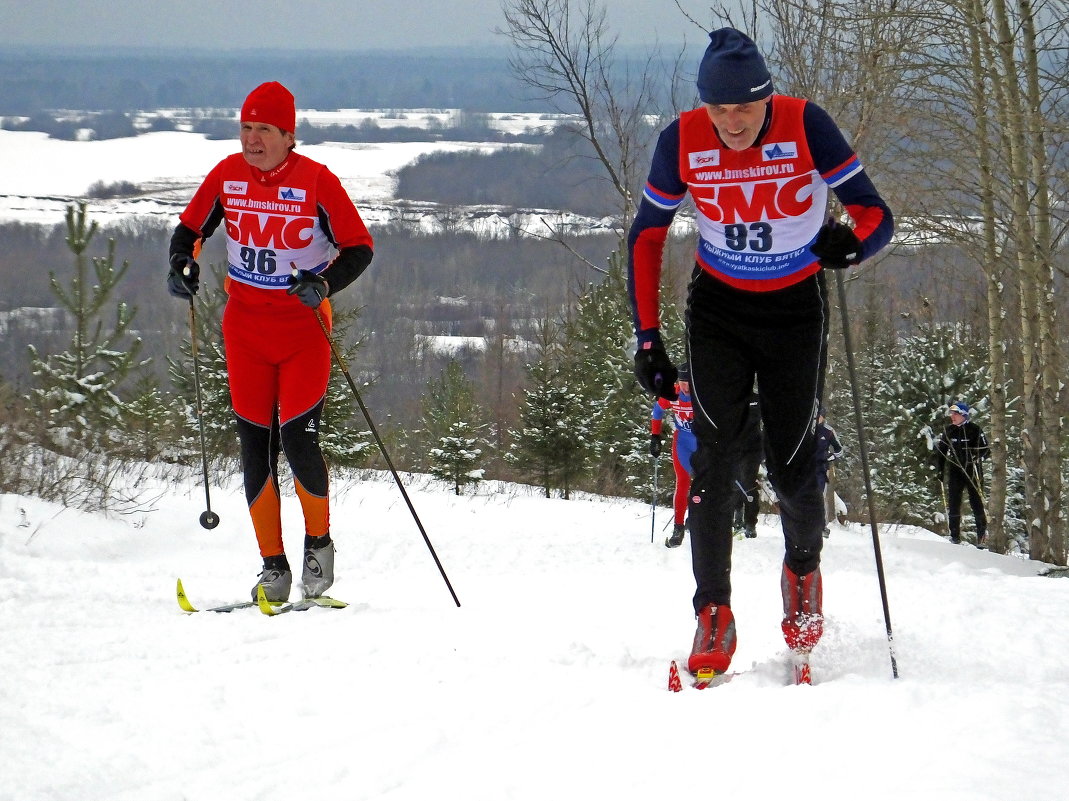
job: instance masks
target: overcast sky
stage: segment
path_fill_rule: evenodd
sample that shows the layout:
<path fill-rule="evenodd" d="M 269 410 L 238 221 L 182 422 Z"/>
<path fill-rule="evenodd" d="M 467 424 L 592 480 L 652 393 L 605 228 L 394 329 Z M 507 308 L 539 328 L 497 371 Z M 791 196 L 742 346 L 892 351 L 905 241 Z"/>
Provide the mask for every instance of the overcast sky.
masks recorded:
<path fill-rule="evenodd" d="M 505 45 L 504 39 L 492 32 L 503 25 L 502 0 L 199 0 L 0 0 L 0 46 L 23 45 L 174 47 L 183 46 L 242 49 L 364 49 L 470 45 Z M 604 0 L 611 29 L 618 33 L 620 44 L 642 44 L 657 41 L 664 44 L 704 41 L 704 33 L 682 15 L 673 0 Z M 680 5 L 695 19 L 709 27 L 710 0 L 680 0 Z"/>

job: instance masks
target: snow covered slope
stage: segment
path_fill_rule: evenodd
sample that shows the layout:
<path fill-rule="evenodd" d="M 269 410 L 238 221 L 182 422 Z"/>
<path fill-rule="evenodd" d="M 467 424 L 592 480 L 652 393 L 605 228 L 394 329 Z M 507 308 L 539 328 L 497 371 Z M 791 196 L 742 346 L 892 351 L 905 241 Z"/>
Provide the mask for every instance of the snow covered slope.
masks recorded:
<path fill-rule="evenodd" d="M 999 801 L 1064 798 L 1069 772 L 1069 673 L 1064 634 L 1069 614 L 1069 581 L 1036 576 L 1041 565 L 952 545 L 922 529 L 885 528 L 882 540 L 900 678 L 893 680 L 868 528 L 835 526 L 824 553 L 826 635 L 813 656 L 814 686 L 788 686 L 778 584 L 782 545 L 775 518 L 762 518 L 758 539 L 735 542 L 733 603 L 740 641 L 733 666 L 745 672 L 721 688 L 667 692 L 668 662 L 685 659 L 693 632 L 689 551 L 664 549 L 661 512 L 653 545 L 648 504 L 596 498 L 546 499 L 530 488 L 492 483 L 463 498 L 423 476 L 410 477 L 409 492 L 463 606 L 455 607 L 392 480 L 375 473 L 336 489 L 332 530 L 338 545 L 336 595 L 352 606 L 267 618 L 254 609 L 227 614 L 182 614 L 174 601 L 175 579 L 181 577 L 193 603 L 203 606 L 245 598 L 260 566 L 240 485 L 213 489 L 212 504 L 223 522 L 211 532 L 197 526 L 205 496 L 196 482 L 163 484 L 152 512 L 108 519 L 13 495 L 0 497 L 0 799 L 112 799 L 126 801 L 309 799 L 762 799 Z M 284 515 L 291 558 L 299 553 L 302 531 L 296 499 L 285 497 Z"/>

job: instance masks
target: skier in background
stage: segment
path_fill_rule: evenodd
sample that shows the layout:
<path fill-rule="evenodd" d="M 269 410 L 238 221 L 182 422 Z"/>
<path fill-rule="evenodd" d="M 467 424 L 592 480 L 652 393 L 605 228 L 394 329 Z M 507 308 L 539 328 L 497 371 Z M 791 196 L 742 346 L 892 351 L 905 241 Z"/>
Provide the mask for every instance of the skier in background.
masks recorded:
<path fill-rule="evenodd" d="M 823 392 L 828 332 L 828 304 L 823 269 L 845 269 L 873 255 L 891 240 L 893 217 L 836 124 L 824 110 L 804 99 L 774 94 L 771 76 L 752 39 L 734 28 L 714 30 L 698 70 L 697 87 L 703 106 L 683 113 L 660 133 L 640 204 L 628 236 L 629 264 L 628 286 L 637 340 L 635 375 L 645 391 L 673 400 L 676 369 L 668 357 L 660 334 L 659 299 L 663 249 L 672 219 L 689 192 L 694 201 L 699 239 L 687 303 L 686 332 L 696 440 L 689 512 L 697 626 L 688 666 L 692 673 L 726 672 L 737 645 L 731 604 L 731 570 L 733 487 L 741 434 L 752 387 L 757 381 L 769 478 L 778 497 L 785 545 L 781 577 L 783 636 L 791 649 L 804 654 L 815 646 L 823 631 L 820 559 L 824 511 L 815 469 L 815 423 Z M 853 228 L 826 216 L 829 187 L 855 223 Z"/>
<path fill-rule="evenodd" d="M 829 473 L 832 468 L 832 463 L 843 454 L 843 448 L 833 428 L 826 423 L 825 412 L 822 406 L 818 415 L 816 430 L 817 447 L 816 464 L 819 485 L 824 500 L 825 522 L 823 533 L 825 538 L 830 536 L 830 521 L 836 518 L 835 497 L 834 489 L 829 480 Z"/>
<path fill-rule="evenodd" d="M 673 400 L 658 398 L 654 403 L 651 415 L 651 430 L 650 453 L 654 458 L 659 457 L 662 449 L 662 433 L 664 416 L 670 412 L 674 423 L 674 431 L 672 443 L 672 458 L 675 477 L 675 486 L 673 498 L 674 520 L 673 533 L 664 541 L 667 548 L 679 547 L 683 542 L 685 530 L 685 517 L 691 478 L 691 458 L 697 445 L 691 427 L 693 412 L 690 398 L 689 365 L 685 363 L 680 366 L 676 383 L 677 398 Z"/>
<path fill-rule="evenodd" d="M 935 446 L 937 456 L 939 480 L 945 484 L 948 524 L 951 542 L 958 545 L 961 541 L 960 533 L 961 517 L 960 511 L 963 492 L 967 492 L 975 523 L 977 546 L 981 546 L 986 538 L 987 520 L 982 491 L 983 483 L 982 463 L 991 453 L 984 433 L 980 427 L 969 420 L 970 406 L 962 401 L 956 401 L 948 406 L 949 425 L 945 426 Z"/>
<path fill-rule="evenodd" d="M 373 240 L 338 178 L 323 165 L 295 152 L 295 105 L 293 95 L 278 82 L 260 84 L 247 97 L 240 112 L 240 152 L 227 157 L 212 169 L 182 214 L 170 242 L 167 287 L 172 295 L 191 302 L 199 287 L 198 256 L 202 242 L 224 224 L 228 264 L 225 286 L 228 296 L 222 322 L 230 394 L 240 442 L 244 489 L 264 566 L 251 595 L 262 585 L 268 601 L 287 601 L 293 576 L 283 544 L 277 467 L 280 450 L 284 451 L 292 471 L 305 522 L 302 583 L 305 597 L 320 597 L 334 581 L 334 548 L 329 525 L 328 473 L 318 439 L 331 363 L 331 349 L 313 309 L 330 328 L 332 296 L 353 282 L 373 260 Z"/>

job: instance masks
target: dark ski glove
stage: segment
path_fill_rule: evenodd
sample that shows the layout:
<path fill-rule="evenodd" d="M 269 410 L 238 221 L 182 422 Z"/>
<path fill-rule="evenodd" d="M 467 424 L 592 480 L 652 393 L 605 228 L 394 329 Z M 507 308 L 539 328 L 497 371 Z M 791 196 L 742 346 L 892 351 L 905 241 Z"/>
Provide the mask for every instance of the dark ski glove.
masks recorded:
<path fill-rule="evenodd" d="M 190 256 L 176 253 L 170 256 L 170 268 L 167 279 L 167 287 L 170 294 L 175 297 L 189 301 L 199 290 L 199 278 L 200 268 L 197 262 Z"/>
<path fill-rule="evenodd" d="M 834 269 L 843 269 L 860 262 L 861 242 L 850 227 L 842 224 L 832 217 L 820 229 L 814 242 L 810 249 L 813 254 L 817 256 L 822 267 Z"/>
<path fill-rule="evenodd" d="M 318 275 L 306 270 L 299 270 L 289 278 L 291 285 L 287 291 L 288 295 L 296 295 L 303 304 L 316 310 L 328 294 L 329 288 L 327 281 Z"/>
<path fill-rule="evenodd" d="M 663 348 L 655 347 L 638 350 L 635 357 L 635 375 L 643 389 L 657 396 L 670 400 L 676 400 L 678 395 L 675 389 L 675 385 L 678 375 L 676 367 L 672 364 Z"/>
<path fill-rule="evenodd" d="M 650 455 L 655 458 L 659 457 L 662 451 L 662 436 L 658 434 L 651 435 L 650 448 Z"/>

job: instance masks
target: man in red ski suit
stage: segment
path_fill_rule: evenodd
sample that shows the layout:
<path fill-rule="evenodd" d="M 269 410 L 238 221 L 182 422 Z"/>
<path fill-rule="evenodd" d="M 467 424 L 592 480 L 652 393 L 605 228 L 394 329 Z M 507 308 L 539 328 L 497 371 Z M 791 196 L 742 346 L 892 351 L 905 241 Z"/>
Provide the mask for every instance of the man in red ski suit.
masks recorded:
<path fill-rule="evenodd" d="M 675 213 L 689 193 L 694 201 L 699 238 L 685 318 L 697 450 L 694 457 L 689 516 L 698 626 L 687 668 L 707 674 L 726 672 L 736 645 L 730 579 L 735 469 L 747 406 L 756 380 L 765 439 L 768 474 L 779 501 L 786 550 L 781 575 L 784 636 L 790 649 L 806 654 L 819 640 L 823 625 L 820 561 L 824 512 L 815 464 L 815 424 L 823 393 L 828 330 L 828 306 L 823 268 L 847 268 L 873 255 L 891 239 L 893 218 L 839 129 L 824 110 L 808 100 L 775 94 L 765 62 L 751 39 L 734 28 L 714 30 L 699 69 L 697 84 L 702 107 L 684 112 L 661 132 L 639 208 L 629 234 L 629 290 L 638 344 L 634 373 L 645 390 L 671 398 L 676 372 L 660 338 L 659 291 L 663 245 Z M 826 216 L 830 187 L 853 221 L 853 228 Z"/>
<path fill-rule="evenodd" d="M 222 324 L 230 391 L 240 441 L 244 488 L 264 567 L 251 594 L 262 586 L 269 601 L 287 601 L 293 577 L 283 544 L 277 466 L 280 449 L 286 453 L 305 520 L 303 587 L 305 597 L 320 597 L 333 582 L 334 546 L 330 536 L 328 472 L 317 438 L 331 365 L 330 347 L 316 314 L 330 328 L 331 297 L 359 277 L 373 259 L 373 240 L 338 178 L 323 165 L 294 152 L 295 106 L 291 92 L 275 81 L 254 88 L 242 106 L 240 118 L 241 153 L 232 154 L 213 168 L 181 215 L 170 244 L 168 288 L 172 295 L 189 301 L 200 285 L 197 259 L 202 241 L 224 225 L 228 263 L 225 287 L 228 294 Z"/>
<path fill-rule="evenodd" d="M 655 458 L 659 457 L 662 443 L 663 421 L 667 413 L 671 413 L 674 423 L 674 430 L 672 442 L 672 458 L 675 477 L 675 485 L 673 498 L 674 520 L 673 533 L 664 541 L 667 548 L 679 547 L 683 542 L 685 531 L 685 516 L 690 485 L 691 459 L 697 445 L 691 427 L 693 414 L 690 396 L 688 365 L 684 364 L 680 367 L 676 385 L 677 399 L 656 398 L 651 413 L 651 433 L 650 454 Z"/>

